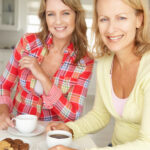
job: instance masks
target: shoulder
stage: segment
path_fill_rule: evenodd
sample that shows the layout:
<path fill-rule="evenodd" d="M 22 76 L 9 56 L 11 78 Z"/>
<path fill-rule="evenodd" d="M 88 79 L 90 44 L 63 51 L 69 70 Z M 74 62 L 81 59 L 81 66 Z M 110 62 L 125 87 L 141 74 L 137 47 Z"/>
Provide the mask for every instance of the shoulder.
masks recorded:
<path fill-rule="evenodd" d="M 136 87 L 140 87 L 141 88 L 146 89 L 147 85 L 149 88 L 150 84 L 150 52 L 146 52 L 142 57 L 140 61 L 140 62 L 137 75 L 136 79 L 137 85 L 136 83 Z"/>
<path fill-rule="evenodd" d="M 109 54 L 111 55 L 104 54 L 106 55 L 102 56 L 97 59 L 96 60 L 99 67 L 99 65 L 103 66 L 104 64 L 104 66 L 109 65 L 112 63 L 114 54 Z"/>
<path fill-rule="evenodd" d="M 42 44 L 39 38 L 38 37 L 37 33 L 26 33 L 28 34 L 24 34 L 24 35 L 21 40 L 22 40 L 25 47 L 26 48 L 24 49 L 31 50 L 42 45 Z"/>
<path fill-rule="evenodd" d="M 26 33 L 28 34 L 24 34 L 21 38 L 17 45 L 16 46 L 14 50 L 14 54 L 17 59 L 21 58 L 21 55 L 22 57 L 25 52 L 27 54 L 32 53 L 34 54 L 35 53 L 40 49 L 42 49 L 42 47 L 43 47 L 41 42 L 36 33 Z"/>
<path fill-rule="evenodd" d="M 22 37 L 20 42 L 22 43 L 22 47 L 25 51 L 32 52 L 36 51 L 43 46 L 42 45 L 42 44 L 39 38 L 38 37 L 37 33 L 26 33 L 28 34 L 24 34 L 23 37 Z"/>
<path fill-rule="evenodd" d="M 150 63 L 150 52 L 149 51 L 147 52 L 142 56 L 141 62 L 144 66 L 145 65 Z M 148 66 L 149 66 L 149 65 L 148 64 Z"/>
<path fill-rule="evenodd" d="M 79 63 L 83 65 L 89 65 L 94 63 L 94 59 L 93 59 L 87 55 L 85 56 L 84 57 L 80 59 Z"/>
<path fill-rule="evenodd" d="M 139 70 L 139 72 L 138 70 L 140 77 L 141 75 L 143 79 L 144 75 L 145 77 L 148 76 L 150 77 L 150 52 L 146 52 L 142 57 L 140 61 Z"/>
<path fill-rule="evenodd" d="M 23 35 L 23 39 L 29 40 L 27 41 L 30 42 L 36 40 L 38 36 L 37 37 L 37 33 L 27 33 Z"/>

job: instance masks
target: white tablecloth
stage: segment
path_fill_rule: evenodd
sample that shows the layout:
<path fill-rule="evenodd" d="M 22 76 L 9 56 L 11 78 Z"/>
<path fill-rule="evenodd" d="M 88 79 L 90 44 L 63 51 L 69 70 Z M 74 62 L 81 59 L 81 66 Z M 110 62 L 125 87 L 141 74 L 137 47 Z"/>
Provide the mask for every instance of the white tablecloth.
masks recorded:
<path fill-rule="evenodd" d="M 1 130 L 0 133 L 0 140 L 4 139 L 5 138 L 21 139 L 25 141 L 25 142 L 29 142 L 31 146 L 30 150 L 45 150 L 48 148 L 44 145 L 46 145 L 46 133 L 44 132 L 43 134 L 36 136 L 30 137 L 16 136 L 11 134 L 6 130 Z M 89 148 L 96 147 L 96 145 L 93 141 L 89 136 L 85 136 L 81 138 L 73 141 L 73 145 L 75 145 L 72 147 L 80 149 Z M 38 121 L 40 122 L 38 123 L 44 126 L 46 126 L 47 123 L 45 122 Z M 43 144 L 42 149 L 40 149 L 42 144 Z"/>

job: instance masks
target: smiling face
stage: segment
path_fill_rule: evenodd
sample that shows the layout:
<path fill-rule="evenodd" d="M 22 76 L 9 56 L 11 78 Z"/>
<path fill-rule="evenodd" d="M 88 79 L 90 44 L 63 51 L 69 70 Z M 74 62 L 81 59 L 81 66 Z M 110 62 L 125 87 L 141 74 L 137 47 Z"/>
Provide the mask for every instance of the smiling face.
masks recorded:
<path fill-rule="evenodd" d="M 75 28 L 75 16 L 76 16 L 74 11 L 66 5 L 60 0 L 47 0 L 46 3 L 46 20 L 48 28 L 48 29 L 53 36 L 53 38 L 60 39 L 71 39 L 71 36 Z"/>
<path fill-rule="evenodd" d="M 119 50 L 124 50 L 129 49 L 127 50 L 132 50 L 135 44 L 134 45 L 135 42 L 136 28 L 139 28 L 142 22 L 142 17 L 136 15 L 136 14 L 135 10 L 126 4 L 121 0 L 98 0 L 97 7 L 98 20 L 98 24 L 100 35 L 102 39 L 105 44 L 111 51 L 116 52 L 121 51 Z"/>

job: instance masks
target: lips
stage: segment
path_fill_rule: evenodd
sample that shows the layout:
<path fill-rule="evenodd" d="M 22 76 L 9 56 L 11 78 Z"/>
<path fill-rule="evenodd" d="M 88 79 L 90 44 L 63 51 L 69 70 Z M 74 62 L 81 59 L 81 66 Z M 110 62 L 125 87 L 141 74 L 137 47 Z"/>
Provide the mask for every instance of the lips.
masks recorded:
<path fill-rule="evenodd" d="M 108 39 L 112 41 L 116 41 L 121 39 L 123 36 L 124 35 L 120 35 L 116 36 L 108 36 Z"/>
<path fill-rule="evenodd" d="M 55 27 L 55 30 L 60 31 L 62 31 L 66 29 L 66 27 Z"/>

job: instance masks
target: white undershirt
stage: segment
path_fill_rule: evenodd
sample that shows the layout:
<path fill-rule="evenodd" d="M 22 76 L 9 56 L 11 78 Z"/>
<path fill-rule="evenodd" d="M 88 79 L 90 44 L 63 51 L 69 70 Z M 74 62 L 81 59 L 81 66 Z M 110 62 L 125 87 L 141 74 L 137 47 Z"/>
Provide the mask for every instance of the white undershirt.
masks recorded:
<path fill-rule="evenodd" d="M 38 95 L 42 95 L 43 93 L 43 88 L 39 80 L 37 80 L 35 85 L 34 90 Z"/>

